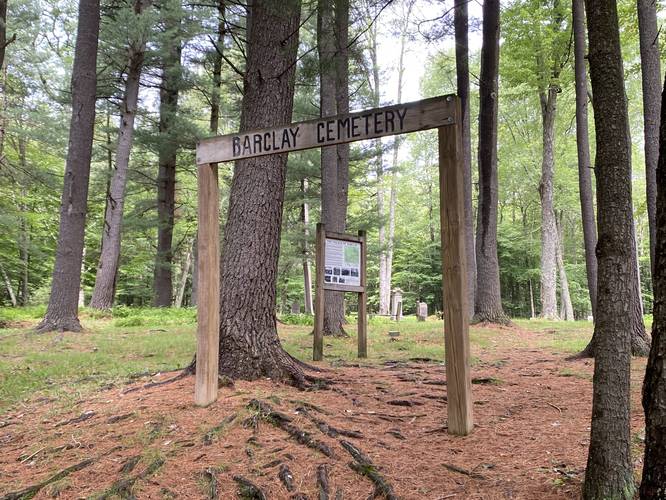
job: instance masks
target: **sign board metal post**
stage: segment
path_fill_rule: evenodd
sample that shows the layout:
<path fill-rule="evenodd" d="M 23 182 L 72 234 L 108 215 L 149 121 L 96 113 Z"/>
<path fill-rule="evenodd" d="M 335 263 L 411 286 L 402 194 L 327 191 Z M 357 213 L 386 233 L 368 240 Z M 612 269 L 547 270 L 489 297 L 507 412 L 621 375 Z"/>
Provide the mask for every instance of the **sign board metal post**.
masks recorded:
<path fill-rule="evenodd" d="M 354 292 L 358 294 L 358 357 L 367 357 L 367 318 L 366 265 L 366 238 L 365 231 L 359 231 L 358 236 L 348 234 L 325 231 L 325 225 L 320 222 L 317 226 L 316 245 L 316 282 L 315 325 L 313 343 L 313 361 L 319 361 L 323 359 L 323 335 L 326 291 Z"/>
<path fill-rule="evenodd" d="M 198 186 L 198 262 L 197 271 L 198 275 L 197 330 L 196 372 L 195 389 L 195 405 L 206 406 L 217 400 L 218 382 L 219 322 L 220 281 L 219 262 L 220 255 L 219 242 L 219 192 L 217 164 L 204 164 L 198 166 L 197 182 Z"/>
<path fill-rule="evenodd" d="M 447 384 L 448 412 L 448 430 L 450 434 L 467 435 L 472 431 L 473 427 L 468 317 L 465 240 L 464 236 L 463 169 L 460 99 L 456 97 L 455 120 L 456 126 L 442 127 L 438 129 L 439 148 L 439 164 L 441 240 L 445 333 L 445 359 Z"/>

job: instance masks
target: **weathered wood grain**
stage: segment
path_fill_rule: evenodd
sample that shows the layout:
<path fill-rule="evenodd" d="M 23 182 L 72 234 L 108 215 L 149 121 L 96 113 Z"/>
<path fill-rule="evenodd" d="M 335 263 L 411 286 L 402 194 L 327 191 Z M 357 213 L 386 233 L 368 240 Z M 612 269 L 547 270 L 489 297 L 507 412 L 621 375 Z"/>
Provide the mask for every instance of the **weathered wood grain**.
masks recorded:
<path fill-rule="evenodd" d="M 197 146 L 197 164 L 231 161 L 239 159 L 326 146 L 435 128 L 454 123 L 454 96 L 448 95 L 412 102 L 297 123 L 287 124 L 283 126 L 203 139 Z"/>

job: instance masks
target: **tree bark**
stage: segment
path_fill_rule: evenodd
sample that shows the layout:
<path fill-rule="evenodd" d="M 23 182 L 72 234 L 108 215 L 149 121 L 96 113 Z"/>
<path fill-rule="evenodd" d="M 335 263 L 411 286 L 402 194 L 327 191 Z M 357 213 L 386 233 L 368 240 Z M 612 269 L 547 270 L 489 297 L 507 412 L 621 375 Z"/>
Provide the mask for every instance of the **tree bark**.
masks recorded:
<path fill-rule="evenodd" d="M 652 333 L 652 343 L 647 365 L 643 388 L 643 406 L 645 414 L 645 442 L 644 461 L 640 494 L 640 499 L 663 499 L 666 495 L 666 92 L 663 92 L 660 112 L 661 120 L 658 164 L 655 177 L 657 189 L 656 210 L 656 241 L 653 279 L 654 301 Z"/>
<path fill-rule="evenodd" d="M 212 135 L 218 135 L 220 108 L 220 92 L 224 45 L 225 29 L 225 0 L 218 0 L 217 8 L 218 12 L 218 23 L 217 40 L 214 46 L 215 51 L 213 55 L 213 72 L 212 74 L 213 86 L 211 94 L 211 105 L 210 124 L 209 128 Z"/>
<path fill-rule="evenodd" d="M 107 208 L 102 233 L 101 250 L 90 307 L 97 309 L 110 309 L 114 302 L 121 249 L 123 215 L 127 180 L 139 91 L 141 71 L 143 65 L 146 41 L 142 39 L 131 41 L 128 47 L 129 55 L 124 96 L 122 102 L 115 165 L 110 182 L 107 199 Z M 134 5 L 134 14 L 138 17 L 149 4 L 148 0 L 137 0 Z"/>
<path fill-rule="evenodd" d="M 499 266 L 497 252 L 498 177 L 497 164 L 498 75 L 499 53 L 500 11 L 500 0 L 486 0 L 483 5 L 483 33 L 479 90 L 480 94 L 479 129 L 479 192 L 476 241 L 477 284 L 476 289 L 474 322 L 486 322 L 508 324 L 510 320 L 503 311 L 500 293 Z"/>
<path fill-rule="evenodd" d="M 474 238 L 473 205 L 471 160 L 471 138 L 469 108 L 469 60 L 468 37 L 468 0 L 454 0 L 454 22 L 456 58 L 457 93 L 461 100 L 463 169 L 465 224 L 465 237 L 467 264 L 468 301 L 470 318 L 474 318 L 474 313 L 476 286 L 476 256 Z"/>
<path fill-rule="evenodd" d="M 176 308 L 182 307 L 183 299 L 184 299 L 188 276 L 190 272 L 191 267 L 193 250 L 195 246 L 195 239 L 188 248 L 183 264 L 180 281 L 174 304 Z"/>
<path fill-rule="evenodd" d="M 637 0 L 642 82 L 644 121 L 644 142 L 646 177 L 646 195 L 650 242 L 650 259 L 652 273 L 656 270 L 654 265 L 656 240 L 656 193 L 657 189 L 656 172 L 659 154 L 659 132 L 661 100 L 660 95 L 661 76 L 659 42 L 659 32 L 657 24 L 656 0 Z"/>
<path fill-rule="evenodd" d="M 628 301 L 635 282 L 635 249 L 633 233 L 631 190 L 631 154 L 627 131 L 628 117 L 616 4 L 602 0 L 586 0 L 589 44 L 589 61 L 595 112 L 596 146 L 596 174 L 599 239 L 596 250 L 598 262 L 598 296 L 595 332 L 596 337 L 591 430 L 590 444 L 583 493 L 583 499 L 634 498 L 634 485 L 630 441 L 630 381 L 632 310 L 632 301 Z"/>
<path fill-rule="evenodd" d="M 225 227 L 222 256 L 220 299 L 220 373 L 231 377 L 251 380 L 266 377 L 300 386 L 305 385 L 305 377 L 299 365 L 281 347 L 276 327 L 276 285 L 287 159 L 286 153 L 237 161 L 231 185 L 228 219 Z M 249 9 L 248 53 L 242 104 L 240 131 L 260 129 L 291 123 L 300 12 L 300 0 L 287 0 L 277 3 L 270 0 L 254 0 Z"/>
<path fill-rule="evenodd" d="M 584 18 L 585 14 L 583 0 L 572 0 L 575 70 L 576 106 L 576 132 L 578 163 L 579 193 L 580 201 L 586 265 L 587 283 L 593 317 L 596 317 L 597 287 L 597 264 L 595 250 L 597 241 L 591 175 L 591 162 L 589 148 L 588 115 L 587 110 L 588 97 L 586 63 L 585 59 L 586 47 L 586 39 Z"/>
<path fill-rule="evenodd" d="M 398 160 L 400 145 L 403 139 L 399 136 L 394 136 L 391 173 L 391 182 L 389 200 L 388 227 L 388 234 L 386 242 L 386 260 L 384 270 L 385 274 L 383 282 L 385 289 L 390 291 L 392 280 L 392 266 L 394 251 L 395 230 L 396 218 L 396 210 L 398 198 Z M 402 22 L 400 38 L 400 49 L 398 61 L 397 103 L 402 103 L 402 94 L 404 71 L 404 59 L 406 42 L 411 15 L 414 5 L 414 0 L 409 0 L 406 5 L 406 11 L 401 17 Z"/>
<path fill-rule="evenodd" d="M 157 208 L 158 223 L 157 232 L 157 248 L 154 272 L 154 294 L 153 305 L 157 307 L 167 307 L 171 305 L 173 296 L 172 270 L 173 252 L 172 245 L 175 216 L 175 193 L 178 138 L 176 124 L 181 74 L 181 36 L 180 32 L 181 16 L 180 5 L 168 7 L 163 15 L 168 38 L 163 49 L 162 64 L 162 77 L 160 89 L 159 149 L 158 153 Z"/>
<path fill-rule="evenodd" d="M 0 274 L 2 274 L 2 277 L 13 308 L 17 306 L 17 299 L 12 286 L 9 278 L 2 264 L 0 264 Z"/>
<path fill-rule="evenodd" d="M 301 206 L 301 221 L 303 225 L 303 241 L 301 249 L 302 251 L 302 261 L 304 281 L 304 304 L 305 314 L 312 315 L 314 311 L 312 291 L 312 278 L 308 245 L 310 235 L 309 226 L 309 203 L 307 202 L 308 182 L 307 178 L 301 179 L 301 191 L 303 198 L 303 202 Z"/>
<path fill-rule="evenodd" d="M 542 142 L 543 146 L 542 165 L 542 173 L 539 188 L 539 192 L 541 203 L 541 273 L 540 280 L 541 286 L 540 290 L 541 298 L 541 317 L 545 319 L 554 320 L 558 319 L 557 304 L 557 231 L 553 205 L 554 175 L 554 128 L 557 106 L 557 88 L 551 84 L 548 89 L 540 93 L 540 99 L 542 115 L 543 133 Z"/>
<path fill-rule="evenodd" d="M 6 31 L 7 9 L 7 0 L 0 0 L 0 70 L 4 67 L 4 63 L 5 53 L 6 47 L 16 38 L 14 37 L 8 41 L 6 37 Z"/>
<path fill-rule="evenodd" d="M 83 252 L 88 189 L 95 116 L 96 84 L 96 68 L 100 13 L 99 0 L 80 0 L 75 54 L 72 75 L 72 115 L 70 125 L 68 154 L 65 168 L 63 192 L 61 200 L 59 232 L 50 298 L 45 317 L 36 329 L 40 331 L 63 330 L 80 331 L 81 327 L 78 318 L 78 296 L 80 285 L 82 252 Z"/>
<path fill-rule="evenodd" d="M 19 225 L 19 254 L 21 265 L 20 296 L 20 301 L 23 306 L 29 305 L 30 297 L 29 278 L 30 280 L 30 249 L 31 237 L 28 216 L 29 209 L 25 202 L 28 198 L 28 193 L 26 187 L 22 185 L 20 195 L 20 200 L 18 204 L 20 214 Z M 23 172 L 29 172 L 26 153 L 27 145 L 27 139 L 23 136 L 19 136 L 17 141 L 18 145 L 19 160 Z"/>
<path fill-rule="evenodd" d="M 561 304 L 560 319 L 567 321 L 573 321 L 575 320 L 566 271 L 564 264 L 564 240 L 560 219 L 560 223 L 557 224 L 557 236 L 558 238 L 556 251 L 557 253 L 557 266 L 559 271 L 561 295 Z"/>
<path fill-rule="evenodd" d="M 341 10 L 340 2 L 332 0 L 318 0 L 318 29 L 317 34 L 319 57 L 320 83 L 320 116 L 325 117 L 348 111 L 348 81 L 347 58 L 339 55 L 340 43 L 344 37 L 346 41 L 347 26 L 345 22 L 343 32 L 336 35 L 336 30 L 340 29 L 339 18 L 345 14 Z M 348 180 L 348 168 L 349 146 L 321 147 L 321 219 L 328 231 L 345 232 Z M 347 335 L 343 328 L 345 322 L 344 293 L 338 292 L 327 292 L 324 310 L 324 335 L 343 336 Z M 347 95 L 342 99 L 342 91 Z M 344 87 L 338 92 L 339 85 Z M 346 56 L 346 42 L 344 52 Z"/>
<path fill-rule="evenodd" d="M 387 257 L 387 217 L 385 205 L 384 166 L 383 149 L 381 139 L 376 139 L 374 143 L 375 153 L 375 172 L 377 179 L 377 205 L 378 227 L 379 259 L 379 315 L 390 315 L 390 282 L 386 281 Z M 369 51 L 371 66 L 372 84 L 371 95 L 373 107 L 379 107 L 381 103 L 381 97 L 377 39 L 377 28 L 375 24 L 371 24 L 369 31 Z"/>

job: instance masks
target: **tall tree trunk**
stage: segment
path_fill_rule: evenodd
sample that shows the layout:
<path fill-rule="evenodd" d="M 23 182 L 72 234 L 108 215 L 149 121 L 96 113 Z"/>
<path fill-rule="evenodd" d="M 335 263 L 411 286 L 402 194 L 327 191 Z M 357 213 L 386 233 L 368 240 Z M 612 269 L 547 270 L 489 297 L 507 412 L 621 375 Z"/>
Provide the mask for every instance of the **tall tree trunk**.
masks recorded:
<path fill-rule="evenodd" d="M 497 252 L 498 177 L 497 162 L 498 75 L 500 19 L 500 0 L 486 0 L 483 5 L 483 37 L 481 55 L 481 64 L 479 88 L 480 96 L 479 127 L 479 185 L 478 216 L 476 232 L 476 249 L 477 279 L 474 321 L 508 324 L 510 320 L 503 311 L 500 293 L 499 266 Z"/>
<path fill-rule="evenodd" d="M 209 129 L 212 135 L 217 135 L 219 128 L 220 104 L 220 93 L 224 47 L 224 41 L 226 33 L 226 19 L 225 0 L 218 0 L 218 24 L 217 39 L 214 45 L 213 62 L 213 87 L 211 91 L 211 109 Z M 192 254 L 193 263 L 192 268 L 190 302 L 190 306 L 196 306 L 198 298 L 198 274 L 196 270 L 198 267 L 198 259 L 197 236 L 195 233 Z"/>
<path fill-rule="evenodd" d="M 584 17 L 584 0 L 572 0 L 575 70 L 576 106 L 576 130 L 578 165 L 579 191 L 585 254 L 588 290 L 593 317 L 596 317 L 597 288 L 597 261 L 595 251 L 597 241 L 591 175 L 592 168 L 590 159 L 587 104 L 588 98 L 586 63 L 586 39 Z"/>
<path fill-rule="evenodd" d="M 30 247 L 31 237 L 28 219 L 29 209 L 25 202 L 28 198 L 28 192 L 26 187 L 22 185 L 18 205 L 20 215 L 19 222 L 19 254 L 21 265 L 20 296 L 22 306 L 29 306 L 30 296 L 29 280 L 30 278 Z M 27 161 L 27 138 L 21 134 L 18 138 L 18 145 L 19 161 L 23 172 L 29 172 Z"/>
<path fill-rule="evenodd" d="M 131 41 L 128 47 L 129 56 L 124 95 L 121 105 L 121 111 L 115 165 L 110 182 L 107 199 L 107 208 L 102 233 L 101 250 L 90 307 L 97 309 L 110 309 L 114 302 L 121 248 L 123 215 L 127 180 L 137 107 L 140 83 L 140 77 L 144 59 L 145 47 L 145 39 Z M 148 4 L 148 0 L 137 0 L 134 5 L 134 14 L 139 17 Z"/>
<path fill-rule="evenodd" d="M 640 499 L 662 499 L 666 494 L 666 91 L 662 95 L 660 114 L 661 118 L 658 166 L 656 172 L 657 197 L 656 202 L 656 242 L 653 279 L 654 301 L 652 333 L 652 344 L 647 365 L 643 388 L 643 406 L 645 413 L 645 447 L 642 478 L 640 489 Z M 666 80 L 663 88 L 666 89 Z"/>
<path fill-rule="evenodd" d="M 213 55 L 213 74 L 212 72 L 213 87 L 211 93 L 211 98 L 210 131 L 212 135 L 218 135 L 220 108 L 220 92 L 224 45 L 225 31 L 225 0 L 218 0 L 217 8 L 218 12 L 218 24 L 217 39 L 214 45 L 215 51 Z"/>
<path fill-rule="evenodd" d="M 78 303 L 78 307 L 81 308 L 85 306 L 85 291 L 83 285 L 81 285 L 79 290 Z M 86 249 L 85 244 L 82 251 L 81 272 L 82 277 L 85 271 L 85 265 Z"/>
<path fill-rule="evenodd" d="M 68 154 L 65 168 L 63 192 L 61 202 L 59 232 L 50 298 L 45 317 L 37 327 L 39 331 L 63 330 L 80 331 L 81 327 L 78 318 L 78 297 L 81 274 L 81 265 L 87 209 L 87 200 L 95 115 L 96 85 L 96 68 L 100 13 L 99 0 L 80 0 L 74 62 L 72 73 L 72 115 L 70 125 Z"/>
<path fill-rule="evenodd" d="M 176 124 L 181 73 L 181 39 L 180 30 L 181 18 L 180 5 L 167 8 L 164 18 L 167 27 L 166 32 L 172 33 L 162 50 L 164 51 L 162 63 L 162 78 L 160 90 L 159 149 L 158 155 L 157 202 L 158 225 L 157 230 L 157 248 L 154 272 L 154 294 L 153 305 L 157 307 L 167 307 L 171 305 L 173 293 L 172 272 L 173 251 L 172 247 L 173 231 L 175 219 L 175 199 L 176 167 L 178 144 L 178 136 L 175 130 Z"/>
<path fill-rule="evenodd" d="M 7 0 L 0 0 L 0 71 L 4 66 L 4 62 L 6 47 L 15 40 L 16 36 L 15 35 L 7 41 L 6 32 L 7 10 Z"/>
<path fill-rule="evenodd" d="M 386 253 L 385 276 L 384 281 L 386 288 L 390 290 L 392 281 L 392 265 L 394 252 L 394 248 L 396 217 L 398 182 L 398 163 L 399 151 L 402 140 L 401 136 L 394 136 L 393 147 L 391 174 L 391 182 L 389 200 L 388 227 L 388 235 L 386 243 Z M 404 59 L 406 42 L 411 15 L 414 5 L 414 0 L 408 0 L 406 7 L 406 12 L 402 14 L 401 19 L 402 23 L 400 38 L 400 49 L 398 61 L 398 77 L 396 103 L 402 103 L 402 94 L 404 71 Z"/>
<path fill-rule="evenodd" d="M 2 264 L 0 264 L 0 275 L 1 273 L 7 291 L 10 298 L 10 301 L 13 307 L 17 307 L 17 299 L 15 294 L 10 280 Z"/>
<path fill-rule="evenodd" d="M 530 304 L 530 308 L 531 314 L 530 319 L 535 319 L 536 317 L 535 311 L 534 296 L 532 284 L 532 280 L 530 278 L 529 281 L 529 286 Z"/>
<path fill-rule="evenodd" d="M 656 0 L 637 0 L 641 63 L 644 119 L 644 141 L 646 176 L 646 195 L 650 240 L 650 257 L 652 273 L 655 271 L 656 221 L 656 171 L 659 153 L 659 135 L 661 76 L 659 42 L 659 32 L 657 24 Z"/>
<path fill-rule="evenodd" d="M 463 179 L 464 187 L 465 237 L 467 264 L 467 277 L 468 301 L 470 318 L 474 318 L 474 313 L 476 286 L 476 256 L 474 240 L 473 204 L 471 158 L 471 139 L 469 101 L 469 60 L 468 37 L 468 0 L 454 0 L 454 19 L 457 89 L 457 93 L 461 100 L 462 127 Z"/>
<path fill-rule="evenodd" d="M 635 281 L 635 250 L 633 232 L 631 189 L 631 155 L 627 132 L 628 118 L 616 4 L 602 0 L 586 0 L 589 43 L 589 61 L 595 112 L 596 146 L 596 175 L 599 241 L 597 245 L 598 279 L 597 317 L 595 324 L 596 349 L 593 383 L 593 394 L 590 444 L 583 493 L 583 499 L 634 498 L 634 485 L 630 441 L 630 381 L 632 310 L 630 298 Z"/>
<path fill-rule="evenodd" d="M 308 243 L 310 235 L 309 226 L 309 204 L 307 200 L 308 184 L 307 178 L 301 179 L 301 193 L 303 198 L 303 202 L 301 206 L 301 222 L 303 225 L 303 240 L 301 248 L 302 254 L 302 261 L 304 281 L 304 304 L 305 314 L 312 315 L 314 311 L 312 292 L 312 279 L 310 261 L 308 247 Z"/>
<path fill-rule="evenodd" d="M 334 0 L 318 0 L 318 29 L 317 34 L 319 57 L 320 83 L 320 117 L 332 116 L 344 110 L 338 110 L 338 105 L 348 108 L 348 100 L 340 100 L 337 90 L 338 85 L 347 82 L 346 66 L 338 60 L 338 39 L 342 39 L 345 33 L 336 36 L 337 23 Z M 348 145 L 345 149 L 338 146 L 321 147 L 321 219 L 328 231 L 345 232 L 348 172 Z M 346 336 L 343 326 L 345 321 L 344 294 L 340 292 L 327 292 L 324 310 L 324 335 Z M 346 163 L 337 163 L 346 159 Z M 341 71 L 345 75 L 338 75 Z"/>
<path fill-rule="evenodd" d="M 281 347 L 276 328 L 276 284 L 286 172 L 287 154 L 277 154 L 236 161 L 231 187 L 228 218 L 224 233 L 221 273 L 220 302 L 220 372 L 233 378 L 254 379 L 265 377 L 298 385 L 305 385 L 305 377 L 298 363 Z M 242 104 L 240 131 L 259 129 L 287 124 L 291 120 L 300 13 L 300 0 L 287 0 L 278 3 L 270 0 L 254 0 L 249 9 L 248 53 Z"/>
<path fill-rule="evenodd" d="M 197 273 L 198 265 L 198 248 L 197 244 L 198 238 L 198 234 L 195 232 L 192 253 L 192 261 L 193 259 L 192 268 L 191 285 L 190 298 L 189 302 L 190 306 L 197 306 L 198 298 L 198 271 Z"/>
<path fill-rule="evenodd" d="M 557 225 L 557 236 L 558 238 L 556 251 L 557 253 L 557 267 L 559 271 L 561 295 L 561 307 L 560 318 L 566 321 L 573 321 L 575 320 L 566 271 L 564 264 L 564 241 L 561 220 Z"/>
<path fill-rule="evenodd" d="M 543 143 L 542 172 L 539 188 L 539 192 L 541 203 L 541 279 L 541 318 L 553 320 L 558 319 L 557 304 L 557 264 L 556 260 L 557 248 L 557 231 L 553 205 L 554 175 L 554 128 L 556 113 L 557 89 L 551 84 L 548 89 L 540 94 L 540 99 L 542 115 L 543 130 L 542 145 Z"/>
<path fill-rule="evenodd" d="M 376 139 L 374 143 L 375 153 L 375 172 L 377 179 L 377 214 L 379 223 L 378 230 L 379 256 L 379 315 L 390 315 L 390 283 L 387 279 L 387 217 L 385 205 L 384 166 L 383 149 L 381 139 Z M 373 107 L 379 107 L 381 103 L 381 97 L 377 39 L 377 26 L 373 23 L 369 30 L 369 50 L 371 66 L 372 84 L 371 98 Z"/>
<path fill-rule="evenodd" d="M 195 244 L 196 238 L 188 248 L 186 253 L 181 271 L 181 276 L 179 281 L 179 285 L 176 296 L 174 304 L 176 308 L 182 307 L 184 297 L 187 284 L 187 279 L 189 275 L 192 261 L 192 257 L 193 251 Z"/>

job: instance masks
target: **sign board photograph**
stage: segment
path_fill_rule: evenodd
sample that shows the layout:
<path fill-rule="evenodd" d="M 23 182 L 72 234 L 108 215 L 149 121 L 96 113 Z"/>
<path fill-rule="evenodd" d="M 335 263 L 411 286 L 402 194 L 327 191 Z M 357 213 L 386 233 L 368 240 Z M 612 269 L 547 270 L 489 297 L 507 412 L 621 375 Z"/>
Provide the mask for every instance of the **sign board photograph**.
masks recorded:
<path fill-rule="evenodd" d="M 325 246 L 324 281 L 325 285 L 330 283 L 357 287 L 361 285 L 361 243 L 328 238 L 326 238 Z"/>

